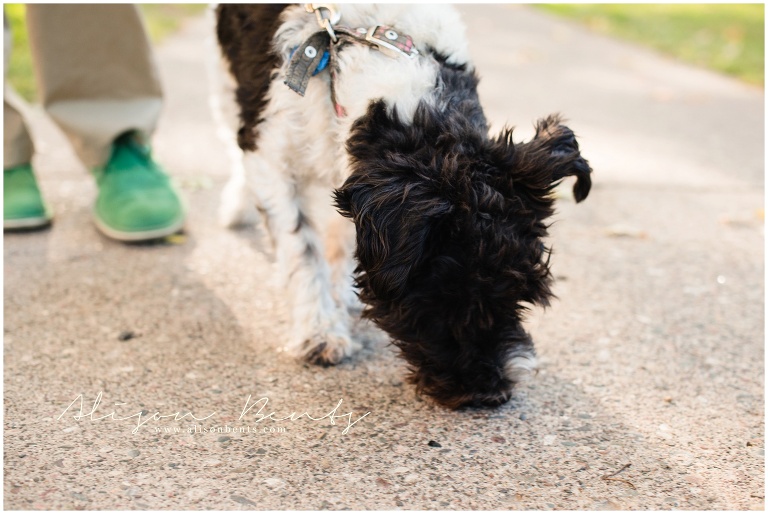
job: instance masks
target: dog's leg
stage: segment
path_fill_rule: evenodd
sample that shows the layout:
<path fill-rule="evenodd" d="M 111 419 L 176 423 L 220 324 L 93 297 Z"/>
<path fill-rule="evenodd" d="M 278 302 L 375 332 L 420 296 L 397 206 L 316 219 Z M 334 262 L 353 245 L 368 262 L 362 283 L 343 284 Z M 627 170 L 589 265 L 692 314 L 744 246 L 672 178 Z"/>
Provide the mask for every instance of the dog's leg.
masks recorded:
<path fill-rule="evenodd" d="M 324 365 L 335 364 L 359 349 L 360 345 L 352 340 L 349 333 L 349 317 L 345 309 L 339 307 L 333 296 L 332 277 L 319 227 L 324 223 L 323 210 L 330 210 L 330 190 L 323 197 L 304 184 L 299 185 L 288 171 L 286 163 L 278 152 L 257 151 L 253 153 L 246 153 L 245 162 L 249 175 L 257 180 L 263 208 L 267 214 L 267 224 L 276 248 L 276 260 L 291 313 L 290 329 L 286 350 L 293 355 L 311 362 Z"/>
<path fill-rule="evenodd" d="M 295 266 L 291 273 L 292 280 L 291 289 L 296 292 L 294 304 L 294 338 L 290 350 L 297 355 L 317 364 L 334 364 L 359 350 L 362 346 L 351 337 L 349 329 L 351 321 L 345 302 L 352 291 L 351 273 L 344 275 L 345 268 L 344 263 L 351 249 L 350 233 L 347 225 L 352 225 L 336 213 L 330 202 L 331 195 L 329 189 L 317 186 L 309 186 L 298 192 L 299 206 L 296 231 L 301 247 L 289 250 L 293 256 L 285 255 L 286 259 L 294 259 Z M 301 255 L 296 254 L 296 250 L 301 250 Z"/>
<path fill-rule="evenodd" d="M 354 284 L 354 273 L 356 265 L 354 258 L 355 228 L 354 224 L 339 214 L 334 212 L 326 224 L 324 232 L 324 237 L 326 252 L 326 257 L 332 269 L 332 276 L 334 287 L 334 294 L 338 303 L 345 308 L 352 317 L 359 317 L 363 309 L 363 305 L 358 296 Z"/>
<path fill-rule="evenodd" d="M 219 220 L 224 227 L 232 228 L 255 225 L 260 219 L 258 208 L 258 199 L 248 182 L 242 160 L 242 152 L 237 153 L 230 150 L 232 166 L 231 175 L 224 187 L 221 194 L 221 203 L 219 213 Z"/>
<path fill-rule="evenodd" d="M 207 15 L 211 28 L 210 35 L 206 41 L 207 58 L 206 65 L 209 87 L 209 105 L 217 134 L 224 146 L 231 169 L 230 178 L 222 191 L 219 212 L 219 220 L 222 225 L 229 228 L 256 224 L 261 219 L 257 209 L 258 198 L 248 181 L 243 162 L 243 152 L 237 142 L 238 115 L 239 107 L 235 100 L 236 82 L 230 73 L 221 55 L 221 51 L 214 35 L 216 22 L 214 8 L 209 8 Z"/>

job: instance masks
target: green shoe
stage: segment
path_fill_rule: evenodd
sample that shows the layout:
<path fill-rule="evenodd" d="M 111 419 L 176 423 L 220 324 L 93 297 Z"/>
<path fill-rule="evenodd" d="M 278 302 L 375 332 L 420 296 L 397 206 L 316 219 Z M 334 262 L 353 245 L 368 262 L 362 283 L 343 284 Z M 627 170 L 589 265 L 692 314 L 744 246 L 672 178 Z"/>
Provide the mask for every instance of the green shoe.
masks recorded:
<path fill-rule="evenodd" d="M 50 223 L 52 216 L 50 211 L 43 200 L 30 163 L 13 167 L 4 170 L 4 229 L 30 229 L 44 226 Z"/>
<path fill-rule="evenodd" d="M 149 147 L 140 142 L 136 133 L 126 133 L 115 140 L 110 158 L 106 165 L 94 170 L 99 190 L 94 210 L 94 217 L 97 228 L 106 236 L 117 240 L 129 242 L 142 241 L 160 238 L 174 233 L 180 230 L 184 224 L 185 212 L 179 196 L 170 182 L 169 178 L 152 159 Z"/>

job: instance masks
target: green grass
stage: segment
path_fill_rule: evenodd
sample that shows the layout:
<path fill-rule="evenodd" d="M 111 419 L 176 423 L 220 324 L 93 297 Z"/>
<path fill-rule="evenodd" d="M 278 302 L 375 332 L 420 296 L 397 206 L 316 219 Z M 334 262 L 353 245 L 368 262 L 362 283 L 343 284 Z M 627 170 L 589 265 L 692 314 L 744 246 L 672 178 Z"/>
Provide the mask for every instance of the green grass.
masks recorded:
<path fill-rule="evenodd" d="M 151 40 L 156 44 L 179 29 L 182 23 L 189 17 L 202 14 L 208 6 L 205 4 L 140 4 L 140 9 L 144 17 L 145 23 Z"/>
<path fill-rule="evenodd" d="M 25 23 L 25 7 L 21 4 L 5 4 L 4 9 L 11 29 L 12 39 L 10 60 L 8 64 L 7 79 L 21 96 L 30 101 L 34 101 L 36 97 L 36 89 L 33 69 Z"/>
<path fill-rule="evenodd" d="M 32 63 L 27 34 L 25 16 L 25 8 L 23 4 L 5 4 L 4 9 L 10 25 L 13 39 L 7 78 L 19 94 L 28 101 L 33 102 L 37 100 L 37 94 Z M 184 21 L 190 17 L 202 14 L 208 5 L 202 4 L 141 4 L 140 7 L 150 39 L 156 44 L 179 29 Z"/>
<path fill-rule="evenodd" d="M 718 71 L 757 85 L 764 85 L 764 5 L 760 4 L 540 4 L 539 9 L 577 21 L 598 32 L 642 44 L 692 64 Z"/>

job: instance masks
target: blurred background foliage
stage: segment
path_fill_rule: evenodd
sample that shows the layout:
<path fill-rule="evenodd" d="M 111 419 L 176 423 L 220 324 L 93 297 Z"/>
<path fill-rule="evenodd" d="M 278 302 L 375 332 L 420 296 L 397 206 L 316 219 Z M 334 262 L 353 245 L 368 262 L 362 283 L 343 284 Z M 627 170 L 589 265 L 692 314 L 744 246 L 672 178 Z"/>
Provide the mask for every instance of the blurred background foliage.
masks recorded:
<path fill-rule="evenodd" d="M 28 42 L 25 21 L 25 7 L 21 4 L 6 4 L 4 8 L 6 20 L 10 26 L 11 36 L 11 49 L 10 60 L 7 64 L 7 74 L 6 78 L 13 86 L 20 95 L 29 101 L 35 101 L 35 85 L 34 74 Z"/>
<path fill-rule="evenodd" d="M 692 64 L 718 71 L 757 85 L 764 85 L 764 4 L 540 4 L 536 8 L 583 24 L 599 33 L 645 45 L 668 55 Z"/>
<path fill-rule="evenodd" d="M 537 4 L 535 8 L 585 25 L 595 31 L 641 44 L 692 64 L 721 72 L 756 85 L 764 85 L 764 4 Z M 36 91 L 32 64 L 26 32 L 24 4 L 6 4 L 4 8 L 12 30 L 13 44 L 7 79 L 27 101 L 36 101 Z M 140 4 L 150 38 L 157 43 L 180 28 L 187 18 L 203 14 L 207 4 Z"/>

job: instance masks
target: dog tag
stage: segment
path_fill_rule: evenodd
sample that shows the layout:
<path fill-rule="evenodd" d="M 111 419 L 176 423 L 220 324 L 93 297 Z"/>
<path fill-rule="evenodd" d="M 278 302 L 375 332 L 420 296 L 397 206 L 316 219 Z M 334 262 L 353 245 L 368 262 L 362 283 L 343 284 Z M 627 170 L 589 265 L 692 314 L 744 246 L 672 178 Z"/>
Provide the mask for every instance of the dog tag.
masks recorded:
<path fill-rule="evenodd" d="M 304 96 L 310 78 L 316 70 L 330 44 L 330 35 L 325 30 L 314 34 L 303 43 L 293 54 L 289 62 L 284 83 L 299 95 Z"/>

